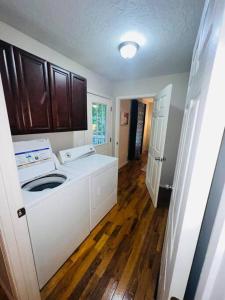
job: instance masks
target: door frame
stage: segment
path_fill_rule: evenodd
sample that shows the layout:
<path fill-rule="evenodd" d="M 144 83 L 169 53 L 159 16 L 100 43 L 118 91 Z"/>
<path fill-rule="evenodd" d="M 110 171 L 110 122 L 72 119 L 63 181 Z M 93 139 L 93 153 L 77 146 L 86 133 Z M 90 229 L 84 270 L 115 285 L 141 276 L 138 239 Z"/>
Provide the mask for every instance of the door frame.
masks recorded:
<path fill-rule="evenodd" d="M 120 101 L 123 100 L 129 100 L 143 98 L 153 98 L 153 102 L 156 95 L 157 94 L 153 93 L 150 92 L 146 94 L 139 94 L 124 96 L 120 96 L 116 97 L 114 103 L 113 101 L 114 109 L 113 108 L 114 115 L 112 116 L 114 121 L 113 123 L 114 127 L 113 129 L 114 131 L 113 150 L 114 148 L 113 155 L 118 158 L 119 158 L 119 144 L 120 126 Z"/>
<path fill-rule="evenodd" d="M 107 116 L 110 112 L 110 118 L 112 118 L 108 121 L 107 119 L 106 130 L 107 135 L 106 137 L 108 141 L 106 144 L 98 145 L 94 145 L 97 151 L 99 147 L 109 144 L 108 145 L 109 155 L 113 155 L 113 100 L 107 97 L 101 96 L 96 94 L 88 93 L 87 98 L 87 115 L 88 125 L 88 129 L 85 133 L 85 139 L 86 143 L 91 144 L 92 144 L 92 124 L 91 120 L 92 114 L 92 107 L 91 103 L 96 103 L 103 104 L 108 106 L 109 104 L 109 110 L 107 110 Z M 93 100 L 89 98 L 91 97 L 96 97 L 96 101 L 91 101 Z M 109 131 L 111 131 L 111 135 L 110 133 Z M 111 142 L 110 140 L 111 137 Z"/>
<path fill-rule="evenodd" d="M 0 75 L 0 119 L 1 125 L 0 129 L 1 145 L 0 168 L 0 222 L 1 244 L 3 253 L 4 261 L 12 290 L 14 299 L 23 300 L 27 299 L 40 300 L 40 294 L 31 244 L 26 218 L 26 216 L 19 218 L 17 214 L 17 211 L 23 203 L 22 195 L 19 182 L 16 164 L 14 156 L 13 145 L 11 136 L 4 95 L 1 78 Z"/>
<path fill-rule="evenodd" d="M 161 273 L 159 281 L 159 293 L 157 299 L 163 299 L 172 297 L 183 298 L 191 268 L 205 210 L 217 160 L 224 131 L 225 126 L 224 111 L 225 105 L 221 99 L 225 99 L 225 90 L 223 81 L 225 66 L 225 58 L 224 54 L 225 48 L 225 7 L 224 2 L 216 1 L 220 6 L 215 6 L 217 10 L 222 12 L 219 28 L 214 32 L 218 39 L 218 44 L 215 49 L 215 56 L 212 63 L 211 70 L 211 75 L 207 83 L 207 89 L 204 85 L 203 94 L 201 97 L 205 97 L 205 103 L 202 109 L 202 115 L 198 116 L 198 121 L 196 124 L 199 128 L 198 136 L 195 136 L 196 149 L 194 155 L 191 160 L 191 169 L 188 170 L 192 176 L 188 175 L 188 183 L 189 187 L 182 203 L 183 212 L 179 220 L 176 241 L 173 241 L 174 248 L 172 252 L 172 255 L 168 279 L 166 283 L 162 281 L 165 273 L 162 263 L 165 259 L 166 248 L 170 248 L 171 240 L 168 234 L 168 221 L 164 244 L 161 265 Z M 203 13 L 204 18 L 207 10 L 209 1 L 206 1 Z M 172 197 L 169 211 L 168 220 L 170 220 L 172 207 L 173 197 Z M 195 43 L 193 60 L 195 60 L 195 52 L 199 45 Z M 197 38 L 198 40 L 201 33 L 202 21 L 201 22 Z M 191 72 L 196 72 L 195 68 L 191 68 Z M 164 266 L 168 267 L 168 262 L 164 262 Z M 164 293 L 160 293 L 160 286 L 162 292 L 165 285 Z M 210 151 L 207 150 L 210 142 Z M 180 144 L 179 148 L 183 145 Z"/>

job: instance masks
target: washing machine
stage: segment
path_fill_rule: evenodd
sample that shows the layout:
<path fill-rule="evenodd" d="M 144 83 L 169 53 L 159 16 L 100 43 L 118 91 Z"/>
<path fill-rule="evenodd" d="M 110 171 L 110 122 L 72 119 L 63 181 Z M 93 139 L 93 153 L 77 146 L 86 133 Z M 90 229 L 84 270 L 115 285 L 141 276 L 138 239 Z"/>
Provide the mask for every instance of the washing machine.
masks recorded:
<path fill-rule="evenodd" d="M 118 159 L 115 157 L 105 155 L 97 154 L 94 145 L 86 145 L 77 147 L 60 151 L 59 150 L 58 157 L 61 164 L 61 169 L 68 172 L 72 172 L 75 176 L 81 176 L 89 178 L 90 203 L 90 230 L 92 230 L 99 222 L 113 207 L 117 202 L 117 195 L 118 173 Z"/>
<path fill-rule="evenodd" d="M 90 184 L 88 178 L 79 176 L 66 170 L 59 170 L 56 166 L 58 163 L 53 154 L 50 143 L 48 139 L 40 139 L 31 141 L 15 142 L 14 145 L 15 155 L 24 203 L 26 211 L 27 220 L 36 269 L 40 288 L 42 288 L 87 236 L 90 232 L 90 210 L 89 189 L 85 188 Z"/>

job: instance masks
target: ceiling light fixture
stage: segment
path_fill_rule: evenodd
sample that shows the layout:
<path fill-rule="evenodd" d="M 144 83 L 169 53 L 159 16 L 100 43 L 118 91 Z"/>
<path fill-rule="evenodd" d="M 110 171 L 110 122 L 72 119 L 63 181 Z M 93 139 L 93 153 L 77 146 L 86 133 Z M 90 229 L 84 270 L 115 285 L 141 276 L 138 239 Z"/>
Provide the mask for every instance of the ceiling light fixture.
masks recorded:
<path fill-rule="evenodd" d="M 133 58 L 136 54 L 139 48 L 139 44 L 135 42 L 131 41 L 124 41 L 126 42 L 122 42 L 119 46 L 119 50 L 121 55 L 124 59 L 129 59 Z"/>
<path fill-rule="evenodd" d="M 125 33 L 121 36 L 120 41 L 120 42 L 124 42 L 129 41 L 135 42 L 141 47 L 145 45 L 146 43 L 146 39 L 143 34 L 139 33 L 141 32 L 133 31 L 129 31 Z"/>

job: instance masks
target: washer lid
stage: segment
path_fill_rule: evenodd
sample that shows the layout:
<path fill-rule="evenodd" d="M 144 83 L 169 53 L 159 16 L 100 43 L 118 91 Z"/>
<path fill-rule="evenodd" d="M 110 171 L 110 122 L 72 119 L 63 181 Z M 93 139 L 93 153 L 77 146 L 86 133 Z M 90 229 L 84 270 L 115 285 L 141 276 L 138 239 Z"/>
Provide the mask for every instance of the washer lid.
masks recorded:
<path fill-rule="evenodd" d="M 55 188 L 59 186 L 65 182 L 67 178 L 65 175 L 59 174 L 48 174 L 50 175 L 43 176 L 36 179 L 30 181 L 22 185 L 22 189 L 26 191 L 33 192 L 38 192 L 46 190 Z"/>
<path fill-rule="evenodd" d="M 84 158 L 75 160 L 73 161 L 67 162 L 62 166 L 68 170 L 71 170 L 74 174 L 78 174 L 87 175 L 106 167 L 107 167 L 113 164 L 117 164 L 117 158 L 109 156 L 99 154 L 94 154 Z"/>
<path fill-rule="evenodd" d="M 26 181 L 53 171 L 56 169 L 54 162 L 53 155 L 50 143 L 48 139 L 39 139 L 37 140 L 14 142 L 14 149 L 15 155 L 19 176 L 21 182 Z"/>

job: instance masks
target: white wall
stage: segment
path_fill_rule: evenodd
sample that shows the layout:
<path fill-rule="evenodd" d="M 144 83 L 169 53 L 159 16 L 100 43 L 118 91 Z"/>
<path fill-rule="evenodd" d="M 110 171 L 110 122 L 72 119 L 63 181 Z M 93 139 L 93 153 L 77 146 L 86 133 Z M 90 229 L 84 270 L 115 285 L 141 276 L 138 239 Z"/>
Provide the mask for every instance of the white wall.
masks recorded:
<path fill-rule="evenodd" d="M 5 41 L 16 46 L 25 50 L 46 60 L 84 77 L 87 79 L 87 89 L 88 93 L 93 93 L 104 97 L 112 99 L 113 93 L 113 86 L 111 82 L 103 77 L 93 72 L 70 59 L 32 38 L 26 35 L 12 27 L 0 21 L 0 39 Z M 84 144 L 86 140 L 85 131 L 75 132 L 54 133 L 17 136 L 13 137 L 13 140 L 23 140 L 27 139 L 38 138 L 39 136 L 44 137 L 44 136 L 49 138 L 52 144 L 53 150 L 56 151 L 59 149 L 67 148 L 75 146 Z"/>
<path fill-rule="evenodd" d="M 189 73 L 182 73 L 178 74 L 175 74 L 157 77 L 148 78 L 139 80 L 129 81 L 122 81 L 114 83 L 114 94 L 115 98 L 124 97 L 131 98 L 135 96 L 154 96 L 162 89 L 166 86 L 171 83 L 173 87 L 171 103 L 170 112 L 168 123 L 167 135 L 165 147 L 165 153 L 166 160 L 163 164 L 162 172 L 161 181 L 160 185 L 172 184 L 173 180 L 176 161 L 181 129 L 187 89 L 189 76 Z"/>
<path fill-rule="evenodd" d="M 122 100 L 120 103 L 120 113 L 124 112 L 129 113 L 128 125 L 120 125 L 120 131 L 119 142 L 120 140 L 119 147 L 119 168 L 120 168 L 126 164 L 128 160 L 128 154 L 129 138 L 130 120 L 130 116 L 131 100 Z"/>
<path fill-rule="evenodd" d="M 44 138 L 48 138 L 50 141 L 53 151 L 56 152 L 60 150 L 71 148 L 76 146 L 80 146 L 86 144 L 87 139 L 87 135 L 85 131 L 78 131 L 74 132 L 72 131 L 68 132 L 50 133 L 30 134 L 22 135 L 18 135 L 12 136 L 13 141 L 19 141 L 23 140 L 24 141 L 34 139 Z"/>
<path fill-rule="evenodd" d="M 189 76 L 189 73 L 177 73 L 179 74 L 174 74 L 156 77 L 152 77 L 138 80 L 123 81 L 115 82 L 113 90 L 114 97 L 139 96 L 153 96 L 156 94 L 167 85 L 171 83 L 173 84 L 174 90 L 171 103 L 177 107 L 183 110 L 184 109 L 184 105 L 186 98 L 186 94 Z"/>

